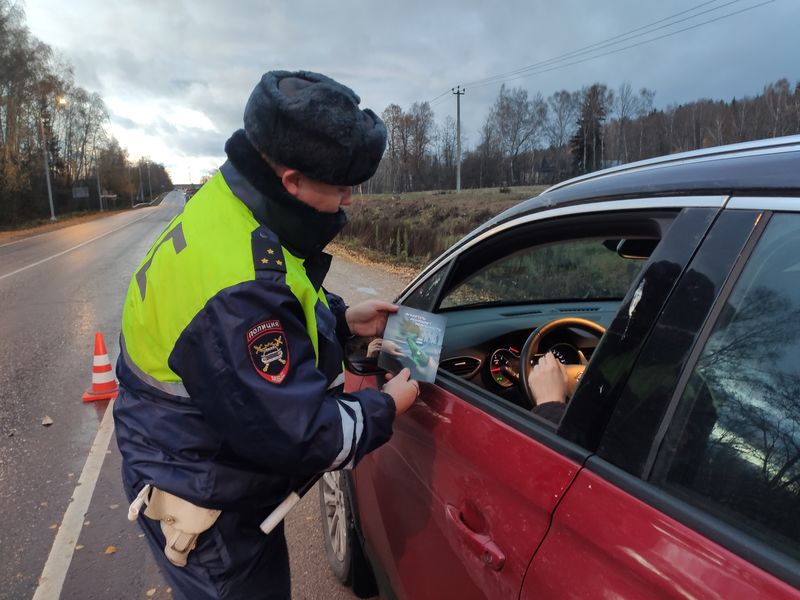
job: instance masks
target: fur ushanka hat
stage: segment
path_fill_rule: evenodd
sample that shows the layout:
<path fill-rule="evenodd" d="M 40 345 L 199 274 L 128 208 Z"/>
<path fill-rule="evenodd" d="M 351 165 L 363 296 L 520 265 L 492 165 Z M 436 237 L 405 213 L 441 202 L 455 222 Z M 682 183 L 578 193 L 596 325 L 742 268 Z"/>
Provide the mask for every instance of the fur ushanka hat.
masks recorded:
<path fill-rule="evenodd" d="M 349 88 L 321 74 L 305 71 L 271 71 L 264 74 L 249 97 L 244 114 L 244 127 L 248 138 L 253 145 L 275 162 L 298 171 L 310 178 L 333 185 L 356 185 L 368 179 L 375 173 L 386 146 L 386 129 L 380 118 L 372 110 L 359 108 L 360 98 Z"/>

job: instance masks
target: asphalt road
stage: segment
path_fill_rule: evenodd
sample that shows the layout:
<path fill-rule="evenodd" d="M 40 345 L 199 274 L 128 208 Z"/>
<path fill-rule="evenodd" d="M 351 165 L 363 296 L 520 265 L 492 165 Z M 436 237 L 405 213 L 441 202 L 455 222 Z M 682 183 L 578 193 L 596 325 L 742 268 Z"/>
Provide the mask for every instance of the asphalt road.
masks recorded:
<path fill-rule="evenodd" d="M 126 521 L 126 504 L 119 480 L 120 459 L 112 434 L 113 421 L 105 417 L 109 402 L 82 403 L 81 396 L 90 383 L 95 330 L 103 332 L 112 362 L 116 361 L 122 302 L 132 273 L 156 236 L 184 204 L 182 192 L 171 192 L 158 207 L 146 207 L 0 245 L 0 599 L 43 598 L 120 599 L 172 598 L 136 526 Z M 325 562 L 316 490 L 312 490 L 286 520 L 293 575 L 294 599 L 346 599 L 355 598 L 332 577 Z M 336 258 L 325 285 L 353 303 L 369 297 L 392 299 L 406 280 L 371 267 Z M 53 425 L 43 426 L 44 417 L 52 419 Z"/>

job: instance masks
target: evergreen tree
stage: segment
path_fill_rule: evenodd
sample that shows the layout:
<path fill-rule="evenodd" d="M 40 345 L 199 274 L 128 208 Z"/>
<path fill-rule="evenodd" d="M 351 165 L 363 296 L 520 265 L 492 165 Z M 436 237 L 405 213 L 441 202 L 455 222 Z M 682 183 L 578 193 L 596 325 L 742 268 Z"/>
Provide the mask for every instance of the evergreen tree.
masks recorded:
<path fill-rule="evenodd" d="M 583 90 L 580 114 L 577 124 L 577 129 L 570 142 L 573 159 L 573 167 L 577 173 L 588 173 L 599 169 L 603 167 L 604 154 L 603 149 L 603 125 L 613 98 L 613 93 L 603 84 L 597 83 Z"/>

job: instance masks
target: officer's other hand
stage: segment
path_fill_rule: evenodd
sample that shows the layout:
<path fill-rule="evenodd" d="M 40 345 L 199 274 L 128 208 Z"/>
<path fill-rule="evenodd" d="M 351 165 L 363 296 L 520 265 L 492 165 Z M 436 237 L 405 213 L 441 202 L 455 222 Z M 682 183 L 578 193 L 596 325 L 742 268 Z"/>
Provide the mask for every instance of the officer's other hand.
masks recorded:
<path fill-rule="evenodd" d="M 393 377 L 383 386 L 382 391 L 389 394 L 394 400 L 396 411 L 396 415 L 401 415 L 407 411 L 413 404 L 419 395 L 419 384 L 416 380 L 410 379 L 410 369 L 404 367 L 397 375 Z"/>
<path fill-rule="evenodd" d="M 368 300 L 351 307 L 348 307 L 345 313 L 345 317 L 349 328 L 352 334 L 362 336 L 382 336 L 384 331 L 387 319 L 389 314 L 397 312 L 398 306 L 394 304 L 378 300 Z"/>

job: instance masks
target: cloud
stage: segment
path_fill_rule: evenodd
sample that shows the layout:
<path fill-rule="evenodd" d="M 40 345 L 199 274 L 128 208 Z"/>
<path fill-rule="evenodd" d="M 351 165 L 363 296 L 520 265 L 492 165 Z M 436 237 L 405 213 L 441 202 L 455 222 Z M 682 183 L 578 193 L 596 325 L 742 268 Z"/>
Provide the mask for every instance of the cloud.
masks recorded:
<path fill-rule="evenodd" d="M 558 4 L 513 0 L 493 4 L 480 0 L 408 0 L 402 3 L 316 2 L 309 0 L 245 0 L 228 4 L 213 0 L 146 0 L 132 4 L 119 0 L 38 0 L 27 8 L 29 25 L 36 36 L 57 49 L 74 64 L 77 84 L 103 95 L 122 144 L 132 148 L 157 135 L 164 139 L 153 146 L 190 156 L 193 143 L 205 154 L 218 142 L 220 153 L 196 156 L 221 156 L 221 144 L 241 123 L 246 98 L 264 71 L 273 68 L 318 70 L 352 87 L 362 98 L 362 104 L 380 113 L 392 102 L 407 110 L 413 102 L 433 99 L 458 84 L 468 87 L 461 101 L 465 146 L 474 145 L 479 129 L 499 91 L 500 81 L 485 86 L 481 80 L 574 52 L 571 66 L 551 62 L 536 73 L 506 82 L 546 96 L 560 89 L 575 90 L 599 80 L 613 89 L 626 80 L 636 89 L 645 86 L 655 90 L 658 106 L 706 97 L 727 98 L 758 93 L 765 84 L 780 77 L 799 78 L 795 60 L 800 52 L 795 26 L 800 18 L 800 2 L 777 2 L 632 49 L 585 61 L 584 48 L 675 13 L 699 6 L 691 0 L 658 4 L 629 0 L 601 3 L 590 0 L 564 0 Z M 455 114 L 455 98 L 447 92 L 433 106 L 438 121 Z M 707 19 L 757 4 L 758 0 L 745 1 L 709 14 Z M 725 1 L 717 0 L 704 9 L 721 8 Z"/>

